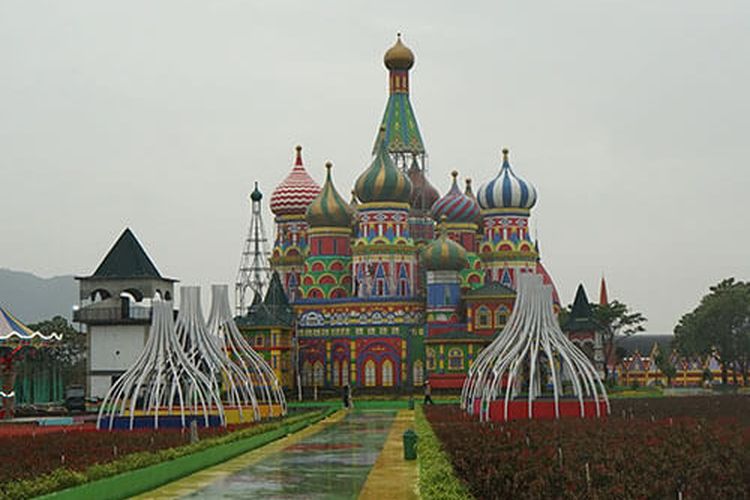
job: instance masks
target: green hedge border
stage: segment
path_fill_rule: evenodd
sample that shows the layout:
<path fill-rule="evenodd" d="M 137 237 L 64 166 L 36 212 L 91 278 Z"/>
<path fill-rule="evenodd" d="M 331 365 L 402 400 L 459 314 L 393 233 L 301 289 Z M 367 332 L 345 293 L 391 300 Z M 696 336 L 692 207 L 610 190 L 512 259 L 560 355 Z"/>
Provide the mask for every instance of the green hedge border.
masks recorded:
<path fill-rule="evenodd" d="M 427 500 L 442 500 L 448 498 L 458 500 L 470 499 L 474 498 L 461 480 L 457 478 L 447 453 L 442 449 L 442 445 L 432 429 L 424 414 L 422 406 L 418 405 L 415 409 L 415 425 L 418 436 L 417 444 L 419 472 L 418 487 L 421 498 Z"/>
<path fill-rule="evenodd" d="M 154 452 L 137 453 L 123 458 L 121 463 L 115 462 L 107 464 L 95 465 L 83 472 L 60 469 L 42 478 L 38 478 L 29 484 L 20 484 L 17 491 L 4 491 L 4 496 L 10 498 L 23 498 L 39 494 L 47 493 L 52 489 L 40 484 L 35 488 L 33 483 L 39 480 L 48 481 L 50 486 L 57 484 L 65 489 L 44 495 L 42 499 L 65 500 L 78 500 L 84 498 L 109 499 L 119 499 L 126 498 L 146 492 L 265 445 L 320 421 L 336 412 L 336 408 L 329 408 L 317 413 L 288 418 L 276 423 L 260 424 L 270 429 L 246 438 L 232 439 L 232 434 L 218 438 L 219 444 L 211 445 L 212 440 L 201 441 L 197 444 Z M 153 455 L 167 459 L 154 465 L 148 464 L 127 472 L 119 473 L 118 467 L 139 467 L 139 459 L 147 462 L 154 459 Z M 103 477 L 109 470 L 115 470 L 114 475 Z M 221 443 L 228 438 L 229 442 Z"/>

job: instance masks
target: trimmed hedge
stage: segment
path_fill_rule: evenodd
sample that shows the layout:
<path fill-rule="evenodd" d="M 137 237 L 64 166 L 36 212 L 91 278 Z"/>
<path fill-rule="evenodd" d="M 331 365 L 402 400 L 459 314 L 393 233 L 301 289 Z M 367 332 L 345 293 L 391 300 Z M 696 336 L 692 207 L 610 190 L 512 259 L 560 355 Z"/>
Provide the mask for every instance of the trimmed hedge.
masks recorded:
<path fill-rule="evenodd" d="M 419 477 L 418 485 L 421 498 L 428 500 L 440 500 L 448 498 L 457 500 L 474 499 L 462 481 L 457 478 L 449 458 L 425 417 L 422 407 L 418 405 L 415 410 L 415 424 L 418 436 L 417 448 L 418 452 Z"/>
<path fill-rule="evenodd" d="M 282 436 L 305 421 L 319 415 L 321 419 L 334 411 L 330 409 L 324 412 L 309 412 L 280 420 L 251 427 L 218 437 L 206 439 L 193 444 L 151 452 L 145 451 L 130 454 L 111 462 L 93 465 L 82 471 L 76 471 L 63 467 L 37 478 L 10 482 L 0 485 L 0 499 L 17 499 L 30 498 L 52 493 L 56 497 L 55 492 L 156 465 L 207 450 L 218 446 L 227 445 L 276 431 L 283 430 L 278 437 Z"/>

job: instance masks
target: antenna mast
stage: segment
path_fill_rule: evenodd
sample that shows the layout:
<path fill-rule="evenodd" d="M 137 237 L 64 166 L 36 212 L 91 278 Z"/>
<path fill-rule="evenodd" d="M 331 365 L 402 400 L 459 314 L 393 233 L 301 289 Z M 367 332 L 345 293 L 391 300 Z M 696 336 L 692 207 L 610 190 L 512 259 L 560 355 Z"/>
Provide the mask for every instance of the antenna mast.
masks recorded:
<path fill-rule="evenodd" d="M 261 208 L 262 193 L 258 190 L 258 183 L 255 181 L 255 187 L 250 197 L 252 204 L 250 226 L 241 257 L 241 261 L 237 275 L 235 296 L 236 300 L 235 313 L 239 316 L 246 314 L 249 306 L 249 298 L 248 291 L 252 291 L 255 297 L 261 298 L 270 280 L 270 268 L 268 260 L 269 251 L 268 244 L 263 222 Z"/>

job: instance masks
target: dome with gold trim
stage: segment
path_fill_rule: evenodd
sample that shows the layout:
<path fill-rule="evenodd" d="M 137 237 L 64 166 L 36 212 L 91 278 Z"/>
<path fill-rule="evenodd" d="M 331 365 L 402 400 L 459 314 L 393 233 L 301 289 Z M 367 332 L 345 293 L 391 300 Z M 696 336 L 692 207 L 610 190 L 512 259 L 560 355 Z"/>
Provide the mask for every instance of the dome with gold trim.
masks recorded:
<path fill-rule="evenodd" d="M 413 67 L 415 60 L 413 52 L 401 42 L 401 34 L 399 33 L 395 44 L 387 50 L 384 56 L 384 62 L 386 67 L 390 70 L 408 70 Z"/>
<path fill-rule="evenodd" d="M 383 202 L 390 202 L 409 203 L 412 190 L 412 186 L 408 177 L 396 167 L 385 149 L 385 141 L 380 140 L 377 153 L 370 167 L 359 176 L 355 184 L 355 194 L 362 203 Z M 385 133 L 385 129 L 381 128 L 380 132 L 381 136 Z"/>
<path fill-rule="evenodd" d="M 283 215 L 304 215 L 308 206 L 319 193 L 321 188 L 308 173 L 303 164 L 301 154 L 302 146 L 296 146 L 296 159 L 292 170 L 287 176 L 273 191 L 270 198 L 270 208 L 273 213 L 278 216 Z"/>
<path fill-rule="evenodd" d="M 306 216 L 306 221 L 310 227 L 350 227 L 353 211 L 349 204 L 339 195 L 333 184 L 331 174 L 332 165 L 329 161 L 326 165 L 327 172 L 326 179 L 322 189 L 316 198 L 310 204 L 307 209 Z"/>
<path fill-rule="evenodd" d="M 443 216 L 439 237 L 423 248 L 421 252 L 421 264 L 428 270 L 451 270 L 460 271 L 468 266 L 468 260 L 467 253 L 463 246 L 455 242 L 447 237 L 447 232 L 445 228 L 445 216 Z"/>

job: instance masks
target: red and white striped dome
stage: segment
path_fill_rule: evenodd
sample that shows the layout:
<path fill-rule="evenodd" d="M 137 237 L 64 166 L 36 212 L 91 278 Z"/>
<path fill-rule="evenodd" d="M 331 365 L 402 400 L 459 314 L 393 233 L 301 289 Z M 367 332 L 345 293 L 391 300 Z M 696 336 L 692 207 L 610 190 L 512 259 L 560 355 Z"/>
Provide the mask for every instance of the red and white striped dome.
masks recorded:
<path fill-rule="evenodd" d="M 289 174 L 273 191 L 270 198 L 270 208 L 273 213 L 278 216 L 283 215 L 305 215 L 307 208 L 320 192 L 321 188 L 308 173 L 303 165 L 301 154 L 302 147 L 297 145 L 296 152 L 296 159 L 292 170 Z"/>

